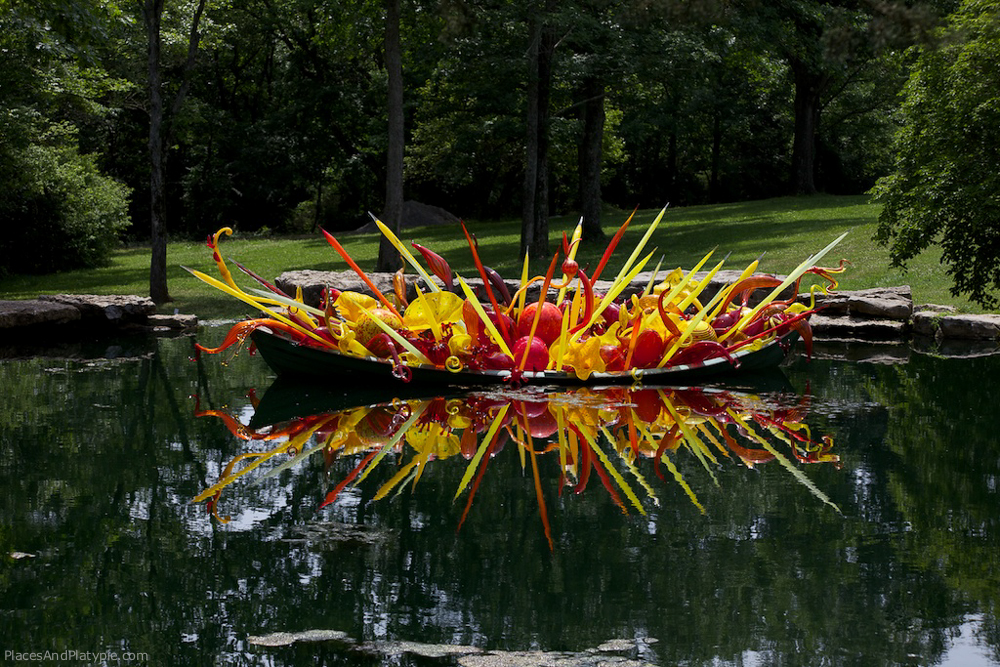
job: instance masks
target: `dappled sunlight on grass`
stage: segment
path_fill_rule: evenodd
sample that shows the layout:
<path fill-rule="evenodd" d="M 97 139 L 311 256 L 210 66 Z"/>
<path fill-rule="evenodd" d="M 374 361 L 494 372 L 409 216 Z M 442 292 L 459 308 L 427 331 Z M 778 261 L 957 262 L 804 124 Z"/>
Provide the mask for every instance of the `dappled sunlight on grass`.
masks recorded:
<path fill-rule="evenodd" d="M 910 284 L 916 302 L 952 305 L 968 312 L 981 312 L 977 307 L 948 293 L 952 282 L 936 248 L 913 260 L 907 272 L 890 267 L 888 250 L 872 242 L 879 209 L 865 196 L 816 195 L 724 204 L 671 208 L 646 248 L 655 249 L 654 264 L 662 256 L 664 269 L 688 268 L 715 247 L 715 261 L 729 256 L 725 266 L 739 269 L 763 254 L 760 270 L 781 275 L 844 232 L 850 232 L 833 254 L 853 262 L 840 284 L 843 290 Z M 116 251 L 109 267 L 39 276 L 12 276 L 0 281 L 0 299 L 20 299 L 61 292 L 148 294 L 149 248 L 131 247 Z M 268 280 L 294 269 L 350 270 L 320 235 L 307 238 L 256 238 L 237 235 L 222 240 L 223 255 L 240 262 Z M 168 280 L 174 302 L 161 310 L 195 313 L 207 318 L 243 316 L 247 307 L 210 293 L 210 289 L 183 270 L 182 265 L 204 271 L 214 270 L 211 253 L 203 242 L 175 242 L 168 249 Z M 477 237 L 483 262 L 508 277 L 519 277 L 523 258 L 518 256 L 520 220 L 468 220 L 467 227 Z M 399 236 L 406 242 L 417 241 L 443 256 L 459 274 L 470 276 L 477 273 L 459 225 L 438 225 L 404 229 Z M 379 244 L 378 233 L 340 233 L 337 238 L 364 270 L 374 270 Z M 637 212 L 605 274 L 613 276 L 659 211 L 647 208 Z M 554 253 L 564 233 L 570 234 L 580 217 L 574 214 L 550 218 L 550 248 Z M 607 244 L 603 241 L 581 246 L 577 257 L 581 266 L 595 268 Z M 602 224 L 609 239 L 632 212 L 605 208 Z M 543 273 L 550 257 L 533 259 L 532 273 Z"/>

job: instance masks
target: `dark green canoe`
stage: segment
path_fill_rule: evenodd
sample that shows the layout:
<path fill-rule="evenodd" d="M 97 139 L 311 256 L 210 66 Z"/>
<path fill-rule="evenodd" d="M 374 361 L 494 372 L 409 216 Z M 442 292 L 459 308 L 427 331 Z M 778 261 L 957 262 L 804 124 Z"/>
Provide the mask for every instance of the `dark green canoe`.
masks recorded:
<path fill-rule="evenodd" d="M 777 367 L 785 359 L 798 336 L 797 332 L 790 332 L 757 350 L 738 351 L 733 356 L 738 363 L 734 364 L 721 356 L 697 363 L 629 372 L 592 373 L 585 382 L 572 373 L 560 371 L 524 372 L 522 381 L 533 384 L 577 386 L 587 384 L 593 385 L 642 383 L 651 384 L 670 384 L 714 380 Z M 388 361 L 373 357 L 354 357 L 315 347 L 298 344 L 283 336 L 264 329 L 257 329 L 251 334 L 251 338 L 264 361 L 279 375 L 330 379 L 335 378 L 365 386 L 403 383 L 392 374 L 392 364 Z M 410 366 L 413 385 L 464 386 L 494 385 L 509 382 L 510 371 L 451 371 L 433 366 Z"/>

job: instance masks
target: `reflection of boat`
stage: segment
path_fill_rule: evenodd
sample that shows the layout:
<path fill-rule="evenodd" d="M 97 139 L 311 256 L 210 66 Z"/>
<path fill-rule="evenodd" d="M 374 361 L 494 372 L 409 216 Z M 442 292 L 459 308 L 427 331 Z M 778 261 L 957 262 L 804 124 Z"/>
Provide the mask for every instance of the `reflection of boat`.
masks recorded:
<path fill-rule="evenodd" d="M 198 415 L 224 418 L 233 434 L 249 443 L 246 451 L 233 458 L 215 483 L 194 499 L 207 502 L 214 517 L 222 491 L 250 472 L 265 479 L 320 453 L 329 474 L 337 461 L 340 480 L 318 506 L 333 504 L 348 486 L 372 485 L 372 502 L 416 485 L 429 467 L 460 472 L 455 499 L 467 493 L 463 522 L 491 460 L 504 449 L 517 451 L 522 466 L 529 466 L 547 537 L 551 533 L 542 490 L 544 479 L 581 494 L 588 486 L 603 488 L 623 512 L 645 513 L 648 506 L 661 504 L 655 482 L 678 486 L 697 509 L 705 512 L 695 486 L 685 481 L 685 467 L 703 471 L 718 485 L 715 471 L 726 461 L 751 467 L 776 462 L 823 503 L 836 507 L 802 472 L 800 464 L 839 462 L 828 437 L 814 438 L 804 420 L 810 400 L 787 394 L 757 395 L 720 388 L 691 387 L 635 388 L 612 386 L 555 390 L 496 388 L 447 396 L 417 396 L 305 414 L 316 402 L 332 398 L 320 389 L 296 403 L 293 391 L 275 395 L 285 413 L 299 411 L 300 417 L 270 421 L 277 413 L 245 425 L 223 411 L 199 411 Z M 334 396 L 334 402 L 347 403 L 347 396 Z"/>
<path fill-rule="evenodd" d="M 343 355 L 332 349 L 299 344 L 284 336 L 267 329 L 256 329 L 250 336 L 262 358 L 277 374 L 302 377 L 350 377 L 350 383 L 393 381 L 393 365 L 389 360 Z M 758 349 L 743 349 L 732 354 L 732 360 L 722 357 L 713 357 L 699 362 L 663 368 L 641 369 L 630 371 L 592 373 L 585 381 L 590 384 L 617 384 L 641 381 L 648 384 L 687 383 L 777 368 L 786 357 L 799 334 L 793 331 Z M 447 385 L 483 385 L 503 383 L 510 379 L 511 371 L 469 370 L 450 371 L 440 366 L 410 366 L 416 384 Z M 534 384 L 579 385 L 584 382 L 575 373 L 547 370 L 538 372 L 523 372 L 523 379 Z"/>
<path fill-rule="evenodd" d="M 330 381 L 326 378 L 290 375 L 282 375 L 277 377 L 261 396 L 255 395 L 254 410 L 248 424 L 250 428 L 257 429 L 310 416 L 348 410 L 365 405 L 389 404 L 396 400 L 428 399 L 437 397 L 460 398 L 470 395 L 470 388 L 459 386 L 413 384 L 363 383 L 353 382 L 348 386 L 343 383 Z M 777 368 L 739 374 L 738 378 L 722 377 L 717 384 L 732 392 L 757 395 L 793 395 L 794 388 L 783 371 Z M 550 385 L 533 384 L 533 391 L 541 393 L 565 392 L 568 388 Z M 592 387 L 594 391 L 606 391 L 610 385 Z M 647 382 L 644 387 L 656 390 L 657 386 Z M 709 391 L 715 391 L 711 384 L 705 384 Z"/>

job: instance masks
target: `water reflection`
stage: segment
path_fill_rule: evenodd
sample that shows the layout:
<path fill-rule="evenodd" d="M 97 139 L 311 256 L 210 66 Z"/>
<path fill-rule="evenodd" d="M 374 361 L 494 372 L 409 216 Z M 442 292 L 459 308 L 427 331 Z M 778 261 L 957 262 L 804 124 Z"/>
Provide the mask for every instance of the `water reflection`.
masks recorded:
<path fill-rule="evenodd" d="M 632 458 L 627 419 L 618 403 L 629 403 L 638 445 L 645 427 L 661 445 L 671 418 L 664 403 L 654 420 L 642 421 L 641 401 L 564 401 L 562 411 L 576 417 L 578 454 L 588 432 L 640 501 L 641 513 L 608 471 L 608 480 L 628 514 L 615 502 L 593 466 L 580 495 L 578 474 L 560 464 L 560 436 L 530 436 L 532 411 L 510 406 L 498 434 L 512 433 L 494 457 L 483 455 L 456 501 L 471 460 L 462 455 L 463 424 L 454 425 L 458 452 L 426 459 L 379 501 L 374 496 L 421 453 L 402 438 L 357 485 L 365 467 L 327 507 L 318 507 L 372 451 L 340 452 L 328 462 L 323 448 L 299 460 L 279 453 L 224 487 L 214 509 L 233 520 L 223 525 L 192 500 L 223 479 L 226 466 L 243 452 L 266 452 L 289 441 L 237 439 L 217 417 L 195 417 L 195 408 L 223 411 L 253 433 L 276 433 L 299 418 L 324 415 L 383 402 L 352 389 L 283 392 L 258 359 L 243 354 L 224 365 L 191 361 L 190 341 L 160 341 L 148 355 L 114 359 L 0 361 L 0 453 L 0 634 L 7 650 L 146 651 L 152 664 L 447 664 L 381 655 L 369 658 L 327 643 L 265 648 L 248 639 L 280 632 L 342 631 L 359 642 L 458 644 L 486 649 L 586 651 L 612 639 L 657 638 L 644 659 L 660 665 L 998 665 L 1000 597 L 1000 452 L 993 415 L 999 358 L 949 360 L 915 354 L 905 365 L 866 365 L 825 359 L 784 368 L 782 384 L 738 391 L 707 389 L 702 397 L 733 394 L 736 414 L 751 412 L 758 397 L 768 414 L 808 425 L 808 440 L 821 446 L 830 434 L 840 463 L 807 464 L 759 421 L 744 422 L 792 465 L 775 460 L 749 468 L 711 424 L 700 423 L 724 448 L 702 441 L 719 463 L 705 465 L 686 440 L 664 453 L 705 511 L 704 515 L 661 460 L 659 478 L 651 445 Z M 401 401 L 433 415 L 434 397 L 403 396 Z M 767 451 L 728 423 L 723 425 L 740 447 Z M 499 409 L 491 406 L 476 436 L 477 453 Z M 540 515 L 533 456 L 550 528 L 551 548 Z M 670 394 L 676 413 L 706 419 L 695 408 Z M 794 469 L 841 510 L 828 506 L 792 473 Z M 659 505 L 628 467 L 629 461 L 653 490 Z M 327 444 L 318 430 L 303 450 Z M 384 421 L 371 418 L 368 433 Z"/>
<path fill-rule="evenodd" d="M 814 437 L 805 421 L 810 397 L 776 394 L 767 395 L 700 387 L 582 388 L 571 390 L 495 390 L 447 396 L 388 400 L 281 420 L 280 411 L 306 389 L 294 386 L 274 388 L 254 404 L 255 412 L 246 425 L 227 411 L 198 409 L 195 414 L 220 418 L 234 436 L 248 443 L 247 450 L 230 459 L 219 480 L 193 500 L 206 503 L 213 518 L 227 524 L 231 518 L 219 515 L 217 506 L 224 489 L 246 475 L 257 473 L 259 483 L 313 456 L 321 457 L 327 477 L 335 459 L 349 459 L 348 472 L 326 493 L 318 509 L 333 504 L 348 486 L 359 487 L 379 467 L 391 469 L 391 477 L 378 486 L 370 502 L 376 502 L 416 486 L 429 467 L 446 466 L 456 479 L 454 499 L 467 496 L 459 527 L 464 522 L 492 459 L 510 448 L 532 478 L 541 522 L 551 549 L 551 529 L 540 469 L 547 466 L 557 469 L 554 493 L 582 494 L 589 486 L 601 487 L 620 512 L 647 515 L 646 506 L 660 506 L 662 493 L 655 488 L 672 481 L 703 515 L 707 511 L 682 470 L 693 465 L 718 486 L 715 470 L 726 461 L 749 468 L 773 462 L 789 471 L 789 479 L 802 485 L 820 502 L 840 510 L 799 468 L 806 463 L 839 464 L 829 435 Z"/>

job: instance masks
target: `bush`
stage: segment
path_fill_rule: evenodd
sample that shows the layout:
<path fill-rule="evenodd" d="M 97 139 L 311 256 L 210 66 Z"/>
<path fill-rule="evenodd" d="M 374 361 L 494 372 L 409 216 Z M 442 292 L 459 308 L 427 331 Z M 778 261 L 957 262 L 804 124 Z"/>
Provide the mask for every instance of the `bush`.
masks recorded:
<path fill-rule="evenodd" d="M 889 246 L 893 263 L 901 266 L 931 245 L 941 245 L 942 259 L 954 281 L 953 295 L 963 294 L 985 308 L 1000 306 L 1000 215 L 1000 83 L 1000 3 L 966 0 L 943 32 L 938 45 L 922 52 L 905 89 L 906 98 L 901 111 L 903 126 L 896 140 L 897 155 L 893 173 L 880 180 L 873 193 L 883 206 L 876 239 Z"/>
<path fill-rule="evenodd" d="M 0 193 L 0 275 L 12 273 L 47 273 L 63 269 L 98 266 L 107 263 L 121 233 L 128 225 L 129 189 L 99 172 L 93 156 L 80 154 L 72 131 L 60 126 L 49 126 L 38 132 L 39 121 L 31 118 L 30 113 L 10 110 L 0 118 L 0 180 L 4 185 Z"/>

